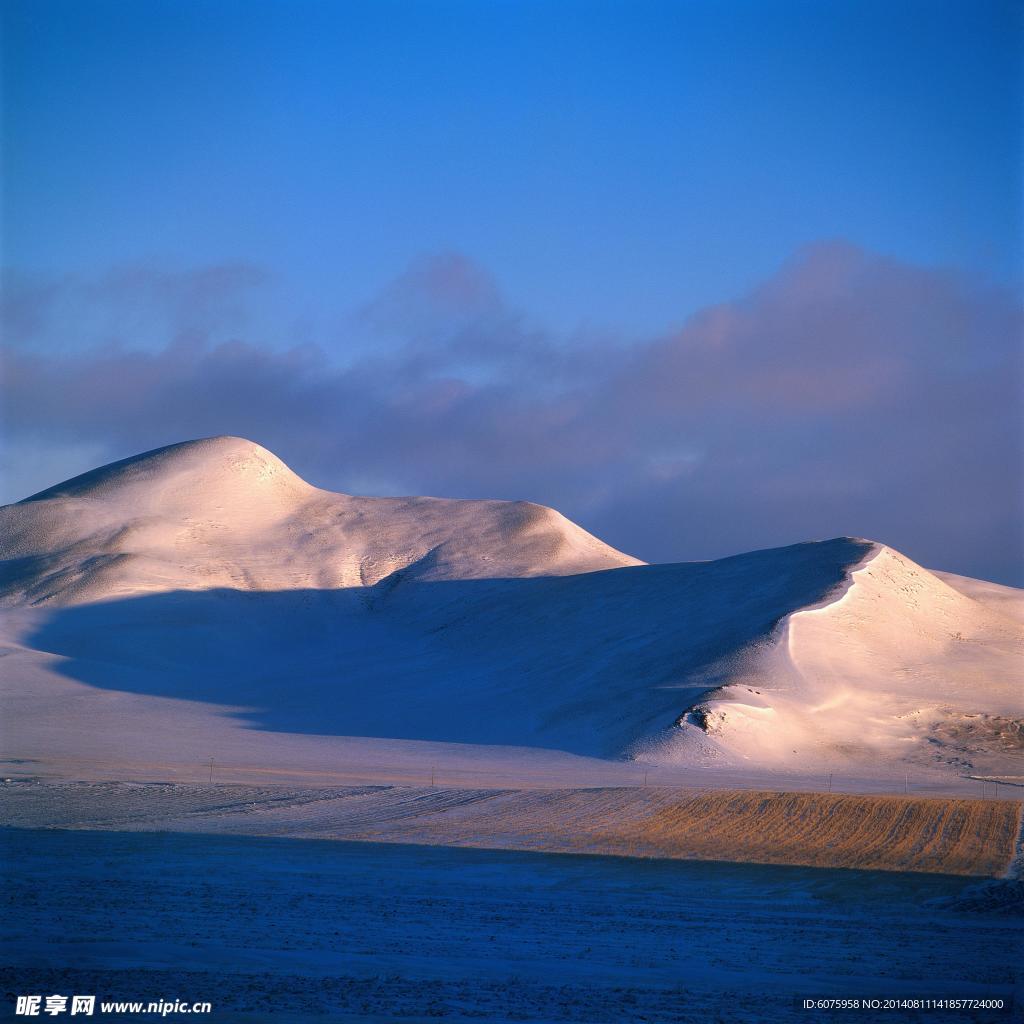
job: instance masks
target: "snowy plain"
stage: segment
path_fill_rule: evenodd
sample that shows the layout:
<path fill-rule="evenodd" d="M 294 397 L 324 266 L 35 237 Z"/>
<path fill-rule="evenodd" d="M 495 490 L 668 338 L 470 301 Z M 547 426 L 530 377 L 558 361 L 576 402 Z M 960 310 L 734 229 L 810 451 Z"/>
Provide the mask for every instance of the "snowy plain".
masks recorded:
<path fill-rule="evenodd" d="M 593 1024 L 843 1020 L 851 1015 L 810 1013 L 796 1004 L 803 997 L 959 997 L 1020 999 L 1024 922 L 987 897 L 989 883 L 943 876 L 520 853 L 430 847 L 170 834 L 6 830 L 0 838 L 10 871 L 4 894 L 5 990 L 96 993 L 103 998 L 210 1000 L 215 1021 L 414 1021 L 569 1022 Z M 857 1021 L 1013 1021 L 1013 1013 L 859 1011 Z"/>

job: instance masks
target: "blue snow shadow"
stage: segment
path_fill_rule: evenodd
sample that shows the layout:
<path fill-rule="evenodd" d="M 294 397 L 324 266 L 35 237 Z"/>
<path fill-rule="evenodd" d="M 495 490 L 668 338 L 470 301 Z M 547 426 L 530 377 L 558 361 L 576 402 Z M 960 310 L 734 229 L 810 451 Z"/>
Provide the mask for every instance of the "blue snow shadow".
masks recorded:
<path fill-rule="evenodd" d="M 272 731 L 500 745 L 537 745 L 598 757 L 617 753 L 637 735 L 667 726 L 762 643 L 785 615 L 825 599 L 872 547 L 868 542 L 844 538 L 736 556 L 712 562 L 628 567 L 574 576 L 422 582 L 393 576 L 369 588 L 256 592 L 228 590 L 178 591 L 55 610 L 25 642 L 66 659 L 56 666 L 66 676 L 98 688 L 246 708 L 236 713 L 254 728 Z"/>

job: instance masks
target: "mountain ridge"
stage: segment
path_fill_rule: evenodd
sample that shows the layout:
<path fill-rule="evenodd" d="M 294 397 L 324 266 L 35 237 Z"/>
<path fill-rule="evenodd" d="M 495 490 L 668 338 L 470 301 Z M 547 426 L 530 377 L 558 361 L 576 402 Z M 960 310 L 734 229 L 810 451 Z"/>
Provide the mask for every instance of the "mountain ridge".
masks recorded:
<path fill-rule="evenodd" d="M 554 510 L 533 503 L 420 497 L 372 498 L 325 491 L 306 483 L 269 451 L 245 439 L 221 436 L 164 447 L 85 473 L 0 509 L 0 555 L 8 566 L 0 582 L 0 600 L 6 604 L 91 601 L 134 593 L 227 586 L 258 590 L 371 586 L 397 571 L 423 579 L 506 577 L 569 574 L 644 563 L 608 546 Z"/>
<path fill-rule="evenodd" d="M 613 549 L 551 509 L 529 503 L 425 498 L 366 498 L 323 491 L 303 481 L 273 454 L 243 439 L 220 437 L 156 450 L 79 476 L 0 510 L 0 597 L 8 610 L 5 665 L 20 665 L 18 742 L 38 726 L 44 748 L 69 712 L 53 703 L 62 688 L 89 719 L 110 703 L 179 724 L 166 729 L 186 746 L 197 721 L 240 750 L 264 749 L 271 734 L 294 756 L 314 732 L 327 742 L 419 743 L 557 751 L 589 757 L 631 758 L 664 766 L 740 766 L 765 771 L 886 771 L 995 772 L 1024 779 L 1024 717 L 1021 713 L 1022 591 L 926 570 L 886 545 L 856 537 L 810 542 L 701 562 L 650 566 Z M 101 741 L 78 734 L 73 716 L 61 727 L 66 747 Z M 127 730 L 100 714 L 101 734 L 123 746 Z"/>

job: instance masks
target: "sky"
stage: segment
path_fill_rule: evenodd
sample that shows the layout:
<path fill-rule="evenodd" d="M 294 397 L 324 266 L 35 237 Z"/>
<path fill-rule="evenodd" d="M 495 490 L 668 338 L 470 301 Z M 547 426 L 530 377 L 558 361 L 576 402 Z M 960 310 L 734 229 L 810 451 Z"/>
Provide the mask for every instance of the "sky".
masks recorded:
<path fill-rule="evenodd" d="M 269 447 L 312 483 L 349 492 L 523 498 L 552 505 L 615 545 L 648 560 L 672 562 L 849 533 L 884 541 L 932 567 L 1024 585 L 1024 425 L 1021 335 L 1022 233 L 1022 6 L 993 0 L 878 2 L 575 0 L 334 0 L 6 0 L 2 41 L 3 462 L 0 499 L 9 502 L 106 461 L 195 436 L 238 433 Z"/>

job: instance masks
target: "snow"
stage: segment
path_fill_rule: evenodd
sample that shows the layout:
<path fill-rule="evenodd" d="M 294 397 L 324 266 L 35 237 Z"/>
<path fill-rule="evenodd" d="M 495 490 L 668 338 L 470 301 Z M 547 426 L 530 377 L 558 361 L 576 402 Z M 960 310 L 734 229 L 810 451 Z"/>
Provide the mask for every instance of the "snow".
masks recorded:
<path fill-rule="evenodd" d="M 939 786 L 969 774 L 1024 781 L 1021 669 L 1024 635 L 1020 591 L 929 572 L 881 544 L 844 537 L 702 563 L 646 565 L 609 547 L 551 509 L 523 502 L 357 497 L 317 490 L 261 447 L 235 437 L 180 444 L 115 463 L 0 510 L 4 750 L 30 774 L 76 778 L 189 778 L 211 757 L 238 779 L 352 776 L 391 781 L 433 769 L 498 785 L 637 784 L 637 758 L 657 771 L 760 775 L 823 782 L 832 772 L 872 790 L 871 779 Z"/>
<path fill-rule="evenodd" d="M 1020 997 L 1020 814 L 1024 593 L 921 568 L 881 543 L 843 537 L 701 563 L 646 565 L 602 543 L 551 509 L 523 502 L 358 497 L 317 490 L 263 448 L 234 437 L 176 444 L 90 473 L 0 510 L 1 821 L 4 891 L 5 992 L 94 993 L 101 999 L 210 999 L 216 1020 L 452 1020 L 614 1022 L 808 1020 L 794 999 L 813 996 Z M 1007 877 L 978 884 L 949 874 Z"/>
<path fill-rule="evenodd" d="M 640 563 L 600 542 L 553 510 L 527 502 L 465 501 L 430 498 L 363 498 L 314 489 L 263 447 L 239 438 L 218 437 L 169 446 L 93 471 L 2 510 L 0 517 L 1 554 L 9 563 L 1 594 L 7 604 L 73 604 L 140 594 L 232 588 L 247 591 L 285 591 L 373 586 L 385 579 L 433 580 L 565 574 Z"/>
<path fill-rule="evenodd" d="M 895 769 L 947 764 L 954 770 L 1019 777 L 1024 766 L 1024 733 L 1020 719 L 1024 703 L 1024 634 L 1013 611 L 1019 596 L 1009 588 L 959 579 L 958 589 L 888 547 L 876 545 L 867 558 L 850 572 L 848 585 L 826 602 L 794 612 L 781 623 L 776 644 L 756 654 L 737 675 L 702 703 L 714 723 L 711 739 L 724 758 L 790 766 L 807 755 L 838 771 L 872 762 Z"/>
<path fill-rule="evenodd" d="M 796 1006 L 803 997 L 934 997 L 1020 998 L 1020 915 L 971 909 L 977 883 L 945 876 L 803 869 L 220 836 L 5 830 L 0 836 L 5 863 L 4 992 L 94 993 L 101 999 L 211 1001 L 214 1021 L 258 1020 L 423 1021 L 428 1019 L 559 1022 L 584 1024 L 792 1021 L 823 1019 Z M 930 1010 L 920 1013 L 851 1011 L 859 1021 L 962 1021 L 974 1015 Z"/>

